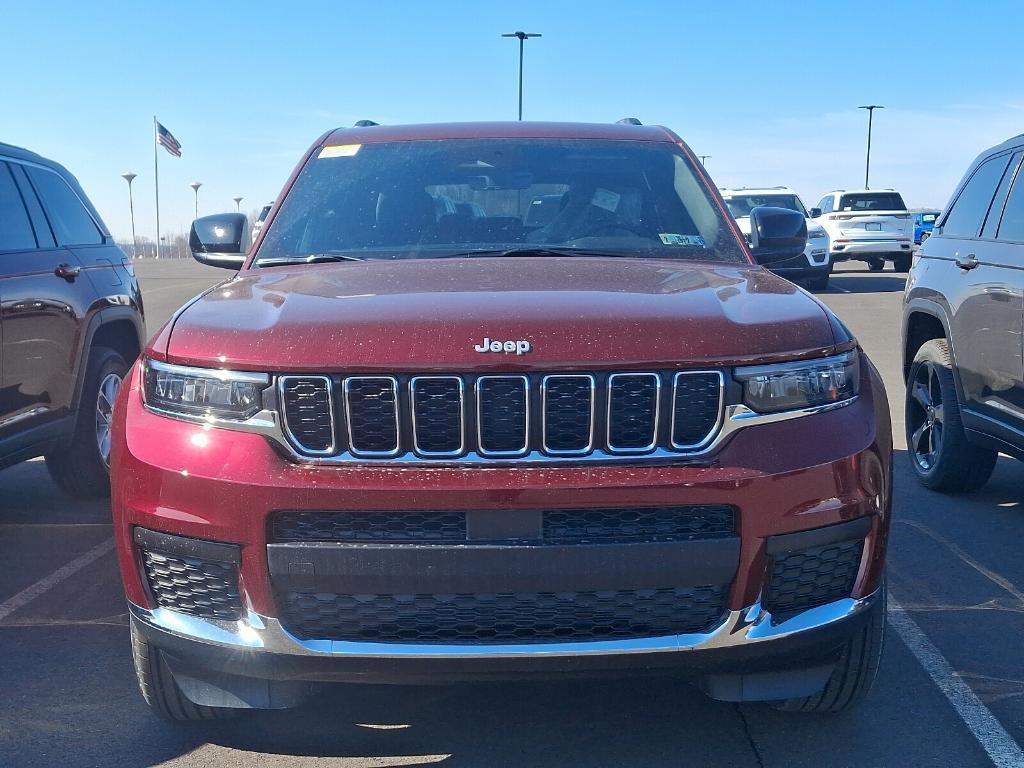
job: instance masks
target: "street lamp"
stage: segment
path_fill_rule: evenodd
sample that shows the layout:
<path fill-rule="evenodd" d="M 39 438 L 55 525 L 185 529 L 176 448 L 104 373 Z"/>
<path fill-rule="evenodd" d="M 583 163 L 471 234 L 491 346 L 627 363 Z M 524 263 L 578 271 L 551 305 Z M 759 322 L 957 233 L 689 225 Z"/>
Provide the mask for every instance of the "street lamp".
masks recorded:
<path fill-rule="evenodd" d="M 127 181 L 129 192 L 130 216 L 131 220 L 132 238 L 132 259 L 137 258 L 137 246 L 135 230 L 133 202 L 132 189 L 132 182 L 138 175 L 129 171 L 120 175 Z"/>
<path fill-rule="evenodd" d="M 240 213 L 240 203 L 244 198 L 241 196 L 237 196 L 231 199 L 236 203 L 236 211 Z"/>
<path fill-rule="evenodd" d="M 196 181 L 187 185 L 194 191 L 195 197 L 195 219 L 199 219 L 198 212 L 198 193 L 199 189 L 202 185 L 202 183 Z"/>
<path fill-rule="evenodd" d="M 501 37 L 512 38 L 517 38 L 519 41 L 519 86 L 518 109 L 518 120 L 522 121 L 523 85 L 523 64 L 524 42 L 528 39 L 543 36 L 539 33 L 526 33 L 521 31 L 517 31 L 512 33 L 504 33 Z"/>
<path fill-rule="evenodd" d="M 858 108 L 867 110 L 869 115 L 869 119 L 867 139 L 866 167 L 865 170 L 865 189 L 869 189 L 870 152 L 871 150 L 872 125 L 873 119 L 873 110 L 886 108 L 883 105 L 860 105 Z"/>
<path fill-rule="evenodd" d="M 706 159 L 710 158 L 712 156 L 708 155 L 698 155 L 698 157 L 702 165 L 706 165 Z"/>

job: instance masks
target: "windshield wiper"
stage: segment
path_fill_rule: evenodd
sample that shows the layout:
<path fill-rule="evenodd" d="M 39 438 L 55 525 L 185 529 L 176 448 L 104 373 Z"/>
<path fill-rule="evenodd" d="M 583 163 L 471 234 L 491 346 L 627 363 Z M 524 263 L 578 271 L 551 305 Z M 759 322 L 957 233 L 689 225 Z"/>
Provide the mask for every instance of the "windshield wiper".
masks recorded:
<path fill-rule="evenodd" d="M 537 246 L 533 247 L 505 248 L 501 249 L 482 249 L 440 254 L 432 258 L 453 258 L 482 256 L 505 257 L 541 257 L 582 256 L 620 256 L 627 255 L 620 252 L 603 251 L 594 249 L 564 246 Z"/>
<path fill-rule="evenodd" d="M 270 257 L 258 259 L 256 263 L 258 267 L 269 267 L 289 265 L 322 263 L 346 261 L 363 261 L 364 259 L 360 257 L 351 255 L 336 253 L 322 253 L 303 256 Z"/>

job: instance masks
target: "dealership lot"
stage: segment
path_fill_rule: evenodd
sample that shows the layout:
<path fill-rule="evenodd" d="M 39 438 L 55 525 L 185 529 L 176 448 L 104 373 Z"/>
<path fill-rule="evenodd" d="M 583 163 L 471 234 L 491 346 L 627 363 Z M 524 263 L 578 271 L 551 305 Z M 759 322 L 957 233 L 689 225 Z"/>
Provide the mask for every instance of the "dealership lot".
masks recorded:
<path fill-rule="evenodd" d="M 991 761 L 970 729 L 987 732 L 989 754 L 1014 758 L 1013 746 L 983 720 L 989 710 L 1013 740 L 1024 743 L 1024 673 L 1018 649 L 1024 622 L 1024 564 L 1018 555 L 1024 466 L 1004 459 L 983 492 L 967 498 L 944 497 L 919 489 L 908 468 L 903 435 L 899 341 L 902 274 L 868 272 L 858 263 L 841 269 L 823 298 L 857 335 L 882 372 L 891 396 L 897 450 L 896 497 L 889 571 L 891 590 L 900 607 L 893 619 L 903 632 L 891 632 L 879 684 L 865 706 L 850 715 L 834 718 L 784 716 L 765 707 L 718 704 L 671 680 L 531 682 L 438 688 L 331 688 L 302 709 L 195 727 L 172 727 L 152 717 L 136 691 L 128 645 L 127 620 L 110 535 L 108 504 L 69 502 L 49 481 L 42 462 L 34 461 L 0 472 L 0 681 L 0 765 L 304 765 L 328 755 L 339 765 L 815 765 L 988 765 Z M 139 270 L 151 333 L 185 300 L 228 274 L 189 262 L 140 262 Z M 951 688 L 955 707 L 928 673 L 941 677 L 947 661 L 986 708 L 980 708 Z"/>

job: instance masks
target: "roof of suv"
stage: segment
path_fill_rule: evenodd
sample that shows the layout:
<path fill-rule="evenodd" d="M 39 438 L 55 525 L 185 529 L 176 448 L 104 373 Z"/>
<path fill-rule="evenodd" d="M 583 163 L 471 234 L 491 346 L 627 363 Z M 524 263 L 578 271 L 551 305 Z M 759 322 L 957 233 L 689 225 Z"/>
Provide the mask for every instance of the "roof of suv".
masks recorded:
<path fill-rule="evenodd" d="M 339 142 L 358 144 L 402 141 L 486 138 L 530 138 L 622 140 L 664 142 L 678 142 L 679 138 L 665 127 L 652 125 L 648 126 L 616 123 L 525 122 L 465 122 L 451 123 L 399 125 L 375 125 L 336 129 L 325 136 L 322 143 Z"/>
<path fill-rule="evenodd" d="M 727 188 L 721 188 L 720 191 L 724 198 L 733 195 L 740 195 L 744 194 L 751 195 L 771 195 L 775 194 L 796 195 L 797 193 L 791 188 L 783 186 L 778 186 L 774 187 L 749 187 Z"/>

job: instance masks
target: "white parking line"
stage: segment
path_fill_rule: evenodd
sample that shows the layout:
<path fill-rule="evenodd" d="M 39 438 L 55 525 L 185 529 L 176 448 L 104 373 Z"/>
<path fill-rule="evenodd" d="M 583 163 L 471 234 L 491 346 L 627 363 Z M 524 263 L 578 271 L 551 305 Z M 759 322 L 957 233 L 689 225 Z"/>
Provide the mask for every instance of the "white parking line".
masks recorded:
<path fill-rule="evenodd" d="M 848 294 L 852 292 L 848 290 L 840 287 L 839 287 L 832 283 L 829 287 L 834 290 L 843 293 Z"/>
<path fill-rule="evenodd" d="M 997 768 L 1019 768 L 1024 765 L 1024 752 L 1002 726 L 998 720 L 957 673 L 911 617 L 890 594 L 889 599 L 889 622 L 937 686 L 946 697 Z"/>
<path fill-rule="evenodd" d="M 106 540 L 15 595 L 6 601 L 0 604 L 0 624 L 10 615 L 26 605 L 50 589 L 71 576 L 109 552 L 115 547 L 113 538 Z"/>

